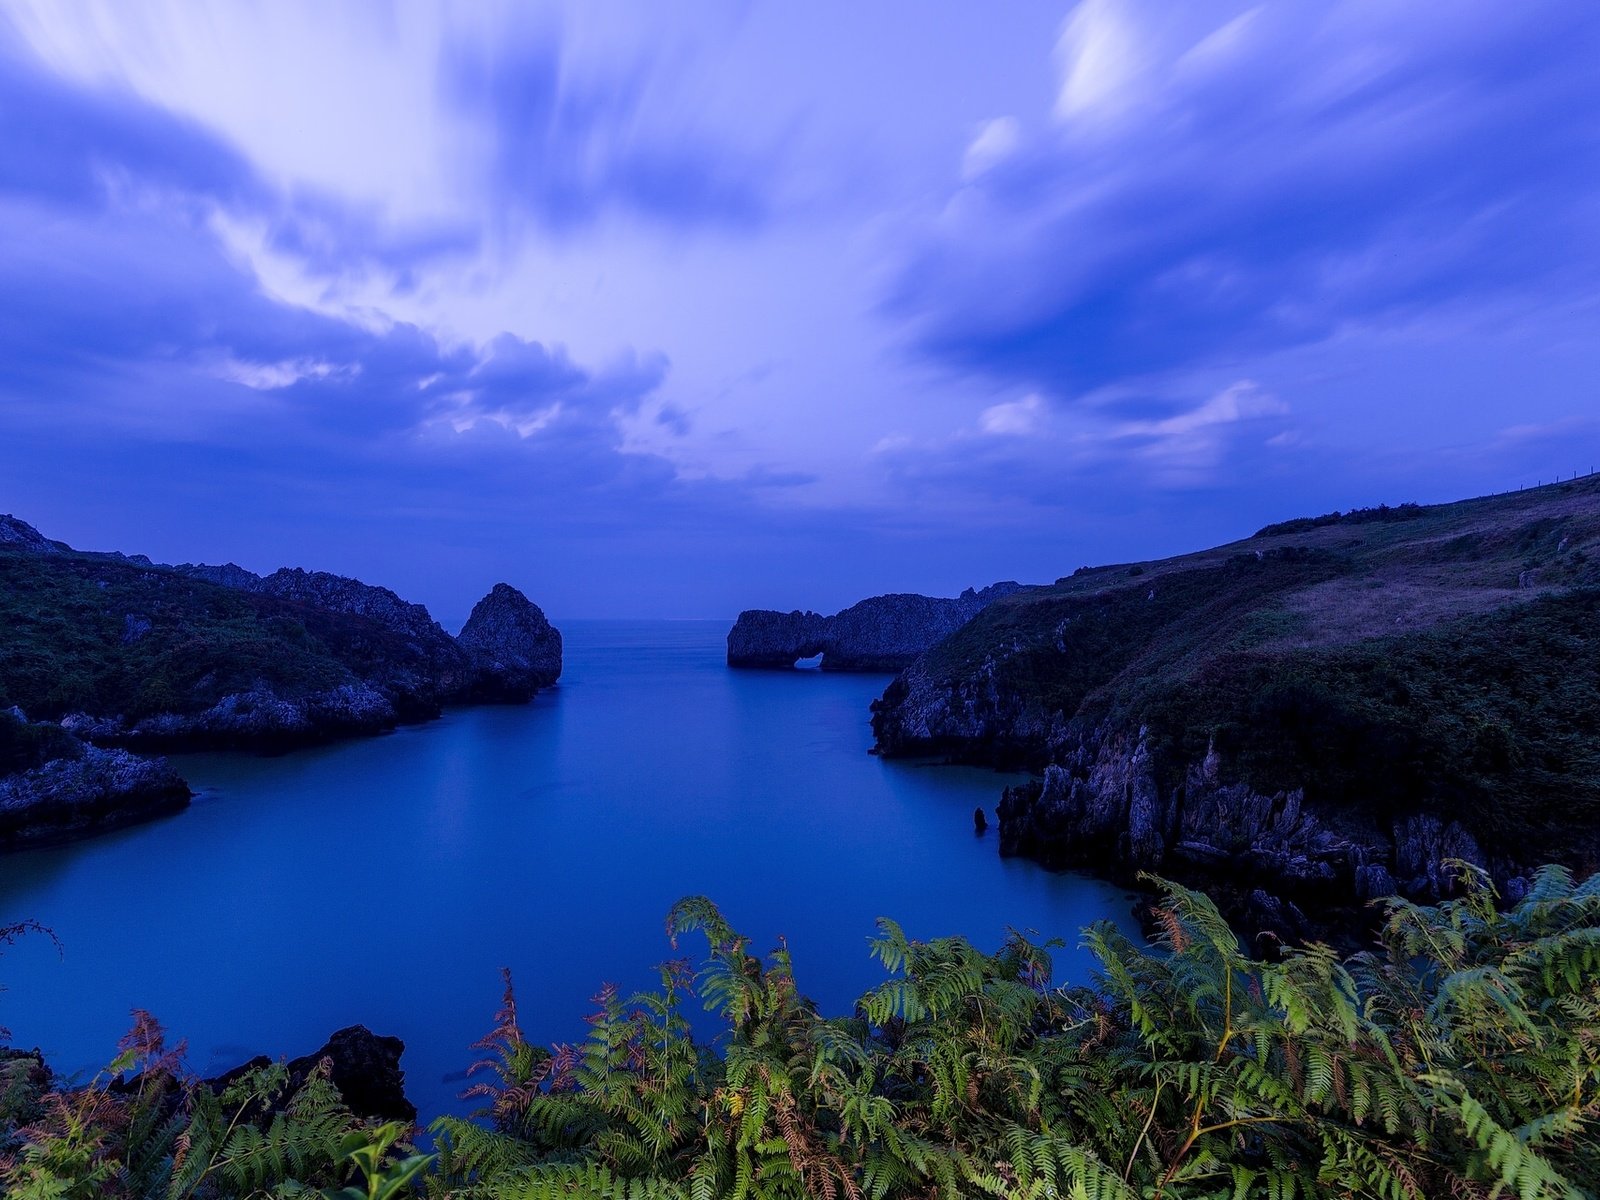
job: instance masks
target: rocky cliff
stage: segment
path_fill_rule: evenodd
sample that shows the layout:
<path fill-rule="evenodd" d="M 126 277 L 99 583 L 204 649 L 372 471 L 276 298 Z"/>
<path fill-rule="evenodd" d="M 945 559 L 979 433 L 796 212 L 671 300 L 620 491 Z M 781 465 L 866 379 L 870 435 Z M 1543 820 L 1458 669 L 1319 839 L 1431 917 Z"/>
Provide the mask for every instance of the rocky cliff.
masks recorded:
<path fill-rule="evenodd" d="M 924 651 L 963 625 L 994 601 L 1023 590 L 1023 585 L 1004 581 L 978 591 L 969 589 L 956 598 L 937 598 L 905 593 L 872 597 L 831 616 L 799 611 L 748 610 L 740 614 L 728 637 L 727 661 L 730 666 L 756 668 L 789 668 L 800 659 L 821 655 L 822 670 L 893 671 L 902 669 Z"/>
<path fill-rule="evenodd" d="M 64 752 L 46 774 L 11 779 L 9 796 L 19 831 L 30 822 L 61 836 L 89 833 L 178 802 L 166 767 L 107 752 L 205 748 L 275 749 L 390 729 L 399 723 L 430 719 L 449 703 L 524 701 L 560 675 L 560 636 L 526 597 L 502 583 L 480 603 L 464 639 L 453 638 L 422 608 L 381 587 L 336 575 L 288 568 L 261 577 L 235 565 L 164 567 L 141 557 L 75 551 L 10 517 L 0 519 L 0 708 L 17 705 L 34 719 L 101 749 L 92 755 Z M 22 841 L 16 831 L 0 840 Z"/>
<path fill-rule="evenodd" d="M 1591 479 L 1514 495 L 1439 506 L 1373 510 L 1286 523 L 1240 543 L 1176 559 L 1088 570 L 988 609 L 904 670 L 873 708 L 878 752 L 1036 767 L 1043 778 L 1006 792 L 999 809 L 1001 851 L 1128 878 L 1146 869 L 1223 891 L 1243 923 L 1289 936 L 1359 929 L 1364 900 L 1393 891 L 1431 901 L 1448 885 L 1443 859 L 1461 857 L 1487 868 L 1506 894 L 1516 895 L 1527 867 L 1549 859 L 1588 871 L 1600 862 L 1600 481 Z"/>

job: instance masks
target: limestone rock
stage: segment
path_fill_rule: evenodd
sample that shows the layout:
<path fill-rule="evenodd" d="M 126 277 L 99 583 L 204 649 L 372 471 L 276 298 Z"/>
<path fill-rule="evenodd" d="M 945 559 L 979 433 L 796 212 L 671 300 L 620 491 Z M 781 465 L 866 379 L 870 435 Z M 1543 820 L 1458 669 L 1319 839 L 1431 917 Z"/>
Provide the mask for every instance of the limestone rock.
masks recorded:
<path fill-rule="evenodd" d="M 76 754 L 52 758 L 38 766 L 0 778 L 0 849 L 70 840 L 146 820 L 187 807 L 193 793 L 165 760 L 145 758 L 120 749 L 105 749 L 84 745 Z"/>
<path fill-rule="evenodd" d="M 539 688 L 552 686 L 562 672 L 562 637 L 537 606 L 515 587 L 499 582 L 473 609 L 456 640 L 466 652 L 479 673 L 472 691 L 482 699 L 526 700 Z"/>

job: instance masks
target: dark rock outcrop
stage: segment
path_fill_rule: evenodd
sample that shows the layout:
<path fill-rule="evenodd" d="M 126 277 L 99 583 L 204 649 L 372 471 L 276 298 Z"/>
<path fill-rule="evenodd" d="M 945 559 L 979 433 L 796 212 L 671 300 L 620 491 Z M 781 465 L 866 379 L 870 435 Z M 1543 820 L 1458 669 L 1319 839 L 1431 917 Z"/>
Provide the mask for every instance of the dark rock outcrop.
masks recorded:
<path fill-rule="evenodd" d="M 263 581 L 261 576 L 231 562 L 219 565 L 199 564 L 181 564 L 171 568 L 177 573 L 227 587 L 245 590 L 256 590 Z"/>
<path fill-rule="evenodd" d="M 1453 895 L 1456 881 L 1446 862 L 1455 858 L 1487 867 L 1503 895 L 1520 895 L 1527 887 L 1526 866 L 1511 858 L 1488 855 L 1464 826 L 1438 814 L 1416 812 L 1397 819 L 1308 805 L 1302 790 L 1259 793 L 1244 783 L 1223 781 L 1215 751 L 1189 767 L 1178 786 L 1164 786 L 1157 776 L 1148 728 L 1131 735 L 1102 726 L 1088 731 L 1035 781 L 1006 789 L 998 809 L 1002 855 L 1030 857 L 1052 867 L 1094 870 L 1130 882 L 1142 871 L 1161 874 L 1203 887 L 1250 929 L 1297 941 L 1316 936 L 1355 939 L 1367 923 L 1361 907 L 1368 901 L 1397 893 L 1428 904 Z"/>
<path fill-rule="evenodd" d="M 50 725 L 31 725 L 12 713 L 0 713 L 0 758 L 11 773 L 0 775 L 0 850 L 78 839 L 183 809 L 191 800 L 191 790 L 165 760 L 145 758 L 120 749 L 104 749 L 83 743 Z"/>
<path fill-rule="evenodd" d="M 64 544 L 46 538 L 33 526 L 9 514 L 2 514 L 0 518 L 0 546 L 42 554 L 57 554 L 69 552 L 70 548 Z"/>
<path fill-rule="evenodd" d="M 0 778 L 0 849 L 79 839 L 181 810 L 189 804 L 193 792 L 164 759 L 149 759 L 124 750 L 86 746 L 81 757 L 55 759 L 36 769 Z"/>
<path fill-rule="evenodd" d="M 390 589 L 322 571 L 309 571 L 299 568 L 281 568 L 252 585 L 250 590 L 325 611 L 355 615 L 370 619 L 392 632 L 399 633 L 442 656 L 449 657 L 450 637 L 422 605 L 406 601 Z"/>
<path fill-rule="evenodd" d="M 890 594 L 866 599 L 832 616 L 797 611 L 747 610 L 741 613 L 728 636 L 727 662 L 730 666 L 753 668 L 788 668 L 799 659 L 821 655 L 822 670 L 895 672 L 907 666 L 921 653 L 957 629 L 994 601 L 1022 590 L 1024 585 L 1003 581 L 979 591 L 969 589 L 956 598 L 938 598 L 906 593 Z"/>
<path fill-rule="evenodd" d="M 397 1120 L 409 1123 L 416 1120 L 417 1110 L 405 1094 L 401 1060 L 405 1044 L 397 1037 L 376 1035 L 360 1024 L 336 1031 L 324 1046 L 312 1053 L 288 1061 L 289 1092 L 299 1088 L 325 1058 L 329 1064 L 329 1078 L 352 1113 L 361 1118 L 382 1121 Z M 272 1060 L 263 1054 L 204 1082 L 219 1094 L 244 1074 L 270 1065 Z"/>
<path fill-rule="evenodd" d="M 474 695 L 482 699 L 525 701 L 541 688 L 553 685 L 562 672 L 562 638 L 540 609 L 516 588 L 500 582 L 475 606 L 456 640 L 467 653 L 477 673 L 472 689 Z"/>

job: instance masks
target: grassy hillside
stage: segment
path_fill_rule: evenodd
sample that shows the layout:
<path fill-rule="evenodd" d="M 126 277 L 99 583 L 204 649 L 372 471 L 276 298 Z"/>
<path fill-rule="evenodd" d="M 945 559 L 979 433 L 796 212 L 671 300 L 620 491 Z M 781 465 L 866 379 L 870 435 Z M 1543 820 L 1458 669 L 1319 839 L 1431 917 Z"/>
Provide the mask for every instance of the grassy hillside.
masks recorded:
<path fill-rule="evenodd" d="M 1480 838 L 1515 838 L 1521 851 L 1592 861 L 1600 833 L 1600 477 L 1437 507 L 1411 505 L 1282 522 L 1240 542 L 1172 559 L 1081 570 L 1050 588 L 1000 600 L 922 658 L 879 702 L 874 720 L 881 751 L 1044 763 L 1058 758 L 1075 730 L 1094 725 L 1146 730 L 1162 787 L 1177 790 L 1188 772 L 1215 750 L 1229 778 L 1266 794 L 1299 787 L 1320 808 L 1354 814 L 1426 809 L 1467 821 Z"/>
<path fill-rule="evenodd" d="M 32 718 L 55 719 L 72 712 L 125 717 L 131 723 L 160 713 L 201 713 L 226 695 L 263 688 L 287 699 L 355 684 L 360 678 L 382 678 L 392 699 L 427 708 L 426 660 L 421 650 L 375 621 L 216 585 L 159 568 L 90 555 L 41 555 L 0 547 L 0 708 L 18 705 Z"/>

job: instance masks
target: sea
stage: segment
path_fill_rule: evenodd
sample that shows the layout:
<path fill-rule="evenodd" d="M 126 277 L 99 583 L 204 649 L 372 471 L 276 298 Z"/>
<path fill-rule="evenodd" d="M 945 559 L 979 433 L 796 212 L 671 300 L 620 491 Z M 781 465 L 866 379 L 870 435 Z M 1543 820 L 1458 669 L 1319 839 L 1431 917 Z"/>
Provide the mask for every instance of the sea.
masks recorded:
<path fill-rule="evenodd" d="M 509 967 L 526 1037 L 549 1043 L 581 1040 L 594 995 L 609 981 L 626 992 L 654 985 L 661 961 L 705 954 L 697 936 L 670 945 L 663 921 L 679 897 L 704 894 L 762 951 L 782 943 L 793 953 L 798 984 L 827 1013 L 843 1013 L 885 974 L 868 952 L 878 917 L 894 918 L 916 939 L 959 934 L 990 950 L 1013 928 L 1064 944 L 1054 952 L 1058 982 L 1089 982 L 1094 964 L 1080 944 L 1082 928 L 1104 919 L 1135 933 L 1130 894 L 1105 882 L 999 857 L 993 807 L 1014 777 L 982 769 L 874 758 L 868 708 L 890 676 L 730 669 L 724 663 L 727 621 L 566 621 L 564 676 L 527 706 L 471 707 L 379 737 L 273 755 L 196 754 L 173 759 L 198 794 L 188 811 L 89 841 L 0 857 L 0 924 L 36 919 L 56 937 L 28 936 L 0 953 L 0 1021 L 16 1046 L 41 1046 L 57 1070 L 84 1080 L 111 1059 L 136 1007 L 154 1013 L 200 1074 L 216 1073 L 258 1054 L 292 1057 L 316 1050 L 333 1030 L 356 1023 L 403 1039 L 407 1090 L 425 1118 L 472 1108 L 461 1096 L 474 1042 L 489 1030 Z M 975 832 L 974 808 L 988 809 L 990 831 Z"/>

